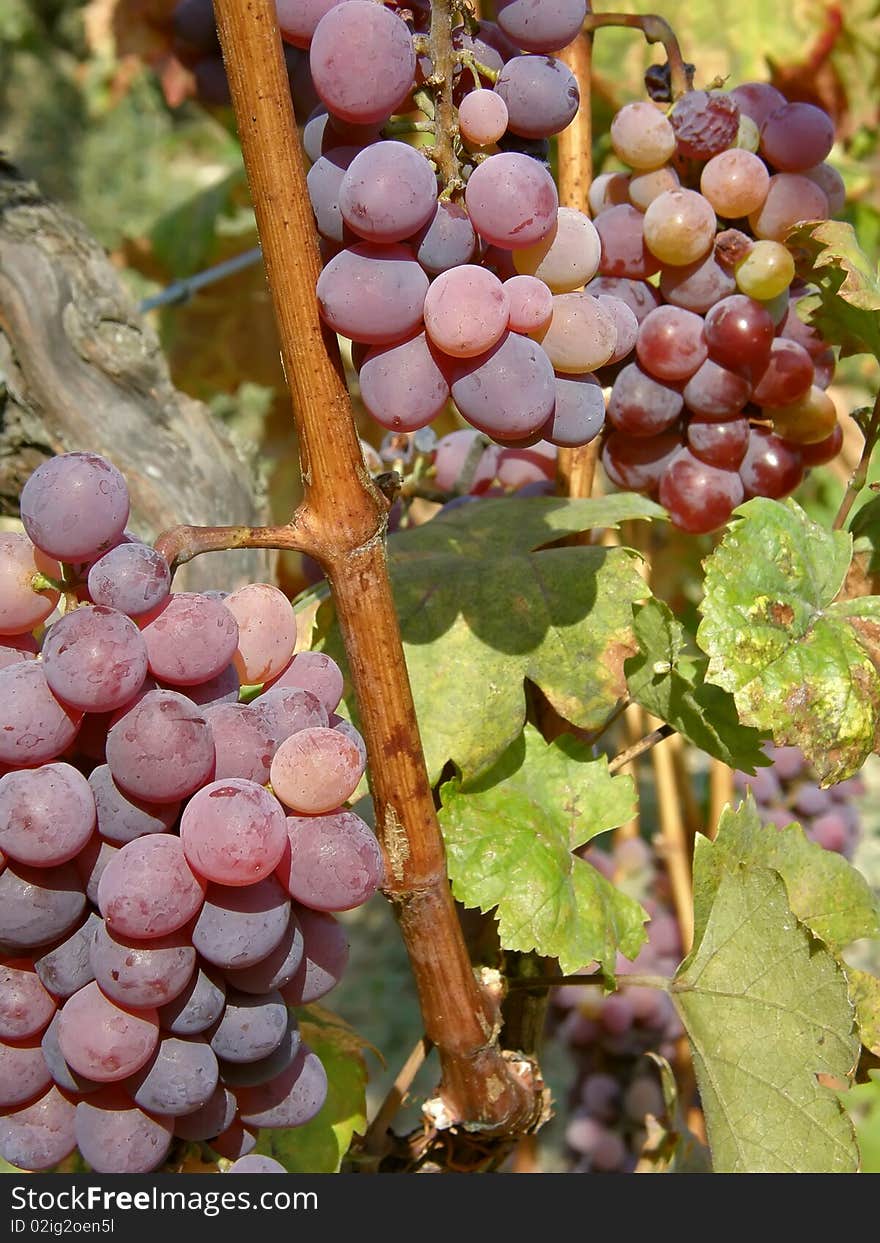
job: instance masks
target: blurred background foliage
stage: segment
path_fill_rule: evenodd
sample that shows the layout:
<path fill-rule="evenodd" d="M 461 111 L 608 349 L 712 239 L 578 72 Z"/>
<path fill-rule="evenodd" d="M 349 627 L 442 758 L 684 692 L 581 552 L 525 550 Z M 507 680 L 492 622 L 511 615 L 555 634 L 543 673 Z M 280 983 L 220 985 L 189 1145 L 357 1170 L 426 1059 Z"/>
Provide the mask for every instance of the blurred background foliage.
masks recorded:
<path fill-rule="evenodd" d="M 174 0 L 4 0 L 0 5 L 0 152 L 79 218 L 106 247 L 135 301 L 255 246 L 257 239 L 230 108 L 197 102 L 194 75 L 174 54 L 171 21 Z M 696 65 L 696 86 L 769 79 L 790 98 L 816 103 L 834 115 L 839 139 L 829 160 L 841 171 L 848 189 L 846 216 L 856 227 L 862 246 L 875 262 L 880 254 L 880 9 L 879 0 L 791 0 L 781 7 L 755 0 L 620 0 L 614 11 L 662 13 L 678 35 L 685 59 Z M 299 472 L 271 307 L 259 263 L 153 315 L 178 387 L 209 403 L 263 474 L 276 518 L 285 520 L 299 496 Z M 387 907 L 378 898 L 357 915 L 351 972 L 332 1001 L 388 1058 L 385 1072 L 372 1067 L 371 1103 L 374 1107 L 421 1032 L 405 957 Z M 607 136 L 611 116 L 624 101 L 643 97 L 643 70 L 663 56 L 632 31 L 602 29 L 595 39 L 593 97 L 595 171 L 614 167 Z M 700 561 L 711 541 L 673 535 L 651 552 L 656 589 L 685 620 L 700 598 Z M 857 459 L 861 440 L 851 425 L 843 461 L 813 473 L 799 498 L 818 520 L 829 520 L 836 510 L 851 462 Z M 850 1095 L 861 1129 L 864 1169 L 880 1172 L 880 1082 L 870 1082 Z M 863 404 L 878 382 L 875 364 L 858 357 L 841 365 L 833 392 L 843 411 Z M 880 887 L 880 814 L 867 817 L 863 871 Z M 279 565 L 280 584 L 292 595 L 307 582 L 299 558 L 288 558 Z M 552 1049 L 545 1069 L 552 1087 L 563 1087 L 566 1068 Z M 377 444 L 379 429 L 362 417 L 361 435 Z M 552 1167 L 553 1126 L 547 1134 Z"/>

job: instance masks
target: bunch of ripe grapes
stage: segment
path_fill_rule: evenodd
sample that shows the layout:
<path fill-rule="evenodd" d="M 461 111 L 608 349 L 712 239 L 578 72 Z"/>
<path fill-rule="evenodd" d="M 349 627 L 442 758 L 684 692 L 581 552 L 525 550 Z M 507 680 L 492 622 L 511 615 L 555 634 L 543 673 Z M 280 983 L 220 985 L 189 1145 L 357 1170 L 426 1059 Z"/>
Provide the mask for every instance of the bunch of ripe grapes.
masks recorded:
<path fill-rule="evenodd" d="M 324 996 L 338 981 L 348 958 L 348 939 L 333 913 L 359 906 L 375 892 L 384 877 L 381 850 L 369 826 L 345 807 L 365 770 L 365 747 L 359 734 L 335 713 L 344 687 L 340 669 L 323 654 L 296 651 L 296 619 L 287 597 L 268 583 L 249 584 L 234 591 L 173 592 L 167 559 L 126 532 L 130 494 L 114 465 L 92 453 L 72 453 L 47 460 L 27 480 L 19 500 L 24 531 L 0 533 L 0 1156 L 31 1171 L 51 1168 L 76 1149 L 95 1172 L 139 1173 L 163 1163 L 174 1140 L 208 1143 L 218 1155 L 235 1160 L 254 1148 L 258 1128 L 297 1127 L 315 1116 L 326 1098 L 327 1078 L 320 1060 L 302 1039 L 294 1009 Z"/>

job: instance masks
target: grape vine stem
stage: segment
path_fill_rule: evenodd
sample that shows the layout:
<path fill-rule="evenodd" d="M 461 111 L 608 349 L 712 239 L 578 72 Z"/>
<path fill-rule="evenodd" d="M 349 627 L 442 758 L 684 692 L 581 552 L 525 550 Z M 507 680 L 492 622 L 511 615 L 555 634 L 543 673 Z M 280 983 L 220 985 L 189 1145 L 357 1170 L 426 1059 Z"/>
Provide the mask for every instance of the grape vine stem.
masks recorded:
<path fill-rule="evenodd" d="M 621 27 L 641 30 L 648 44 L 662 43 L 666 54 L 670 72 L 670 88 L 673 101 L 691 89 L 691 74 L 683 59 L 678 40 L 672 28 L 664 18 L 653 14 L 599 13 L 588 12 L 582 29 L 586 33 L 605 27 Z"/>
<path fill-rule="evenodd" d="M 335 336 L 321 324 L 315 292 L 320 262 L 273 0 L 215 0 L 215 15 L 277 323 L 298 438 L 305 496 L 291 527 L 326 571 L 334 601 L 366 743 L 377 833 L 386 861 L 385 891 L 394 906 L 416 982 L 426 1035 L 437 1048 L 443 1075 L 440 1090 L 449 1118 L 465 1127 L 479 1128 L 483 1134 L 509 1136 L 529 1129 L 540 1115 L 541 1101 L 535 1084 L 512 1067 L 497 1043 L 497 1002 L 479 983 L 472 971 L 448 882 L 444 848 L 425 765 L 385 557 L 388 502 L 376 488 L 363 461 Z"/>
<path fill-rule="evenodd" d="M 652 748 L 675 732 L 674 727 L 665 723 L 659 727 L 653 730 L 610 760 L 608 764 L 608 770 L 611 775 L 618 772 L 633 760 Z"/>
<path fill-rule="evenodd" d="M 870 421 L 866 430 L 864 444 L 859 462 L 848 483 L 839 508 L 832 524 L 832 530 L 842 529 L 851 511 L 857 496 L 866 484 L 870 461 L 880 433 L 880 393 L 877 394 Z"/>

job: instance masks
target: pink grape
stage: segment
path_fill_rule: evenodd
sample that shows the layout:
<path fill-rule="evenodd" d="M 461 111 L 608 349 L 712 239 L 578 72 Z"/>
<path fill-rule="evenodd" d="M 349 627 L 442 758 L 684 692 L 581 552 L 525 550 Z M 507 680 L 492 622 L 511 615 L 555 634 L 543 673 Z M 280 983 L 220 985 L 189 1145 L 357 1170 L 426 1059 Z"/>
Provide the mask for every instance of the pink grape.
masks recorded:
<path fill-rule="evenodd" d="M 194 870 L 206 879 L 220 884 L 236 886 L 252 884 L 270 874 L 279 863 L 286 844 L 283 812 L 277 800 L 259 784 L 239 778 L 227 778 L 204 786 L 189 800 L 181 818 L 180 833 L 187 861 Z"/>
<path fill-rule="evenodd" d="M 217 1026 L 210 1036 L 211 1047 L 219 1058 L 235 1063 L 253 1062 L 268 1056 L 282 1041 L 288 1026 L 288 1015 L 280 993 L 274 990 L 261 996 L 242 993 L 229 992 L 223 1014 Z"/>
<path fill-rule="evenodd" d="M 39 867 L 55 866 L 66 862 L 79 853 L 91 836 L 96 820 L 95 802 L 89 784 L 78 770 L 66 763 L 52 763 L 36 769 L 13 771 L 0 779 L 0 847 L 5 855 L 21 863 Z"/>
<path fill-rule="evenodd" d="M 730 91 L 730 95 L 741 111 L 756 123 L 759 129 L 769 115 L 787 103 L 785 96 L 769 83 L 759 82 L 746 82 L 738 85 Z"/>
<path fill-rule="evenodd" d="M 154 1009 L 171 1001 L 186 988 L 193 976 L 196 964 L 196 953 L 184 930 L 145 942 L 132 940 L 112 933 L 102 922 L 95 929 L 90 949 L 90 960 L 96 982 L 105 996 L 128 1010 Z"/>
<path fill-rule="evenodd" d="M 756 238 L 783 242 L 789 230 L 799 221 L 827 219 L 829 213 L 827 197 L 821 187 L 806 176 L 788 173 L 781 173 L 771 176 L 767 195 L 761 208 L 749 216 L 749 223 Z"/>
<path fill-rule="evenodd" d="M 328 10 L 315 27 L 310 45 L 309 62 L 313 83 L 318 95 L 330 112 L 346 121 L 362 124 L 385 121 L 406 99 L 412 88 L 416 66 L 416 60 L 410 32 L 404 21 L 390 10 L 367 0 L 347 0 Z M 340 54 L 347 50 L 351 60 Z"/>
<path fill-rule="evenodd" d="M 62 938 L 81 920 L 85 907 L 85 896 L 75 868 L 69 863 L 50 868 L 31 868 L 9 860 L 0 874 L 0 941 L 9 951 L 28 950 L 54 942 Z"/>
<path fill-rule="evenodd" d="M 726 470 L 737 470 L 742 461 L 749 442 L 750 427 L 746 417 L 736 417 L 719 420 L 695 414 L 689 421 L 687 429 L 687 444 L 694 456 L 710 465 Z"/>
<path fill-rule="evenodd" d="M 283 38 L 295 46 L 301 48 L 308 48 L 317 26 L 324 14 L 337 5 L 341 0 L 275 0 L 278 24 Z"/>
<path fill-rule="evenodd" d="M 552 316 L 553 306 L 552 292 L 543 281 L 533 276 L 525 275 L 518 275 L 505 281 L 503 287 L 507 296 L 510 309 L 509 318 L 509 325 L 512 330 L 527 335 L 533 332 L 537 332 L 548 325 Z"/>
<path fill-rule="evenodd" d="M 467 182 L 465 201 L 474 228 L 486 241 L 503 248 L 529 246 L 547 236 L 555 225 L 558 207 L 558 197 L 555 184 L 549 172 L 528 156 L 515 152 L 503 152 L 489 157 L 478 165 Z"/>
<path fill-rule="evenodd" d="M 131 617 L 136 617 L 157 607 L 170 592 L 170 572 L 168 564 L 162 554 L 146 544 L 132 542 L 120 544 L 106 553 L 91 565 L 88 576 L 88 591 L 95 604 L 117 609 Z"/>
<path fill-rule="evenodd" d="M 58 563 L 33 545 L 25 534 L 18 532 L 0 532 L 0 635 L 21 635 L 37 626 L 52 613 L 60 597 L 60 592 L 50 588 L 35 590 L 32 584 L 35 574 L 41 574 L 59 581 L 62 569 Z"/>
<path fill-rule="evenodd" d="M 174 1131 L 176 1136 L 189 1141 L 199 1141 L 212 1140 L 236 1123 L 237 1101 L 231 1092 L 223 1084 L 218 1084 L 209 1098 L 199 1109 L 184 1115 L 176 1116 L 174 1120 Z"/>
<path fill-rule="evenodd" d="M 273 789 L 280 800 L 293 810 L 306 815 L 319 815 L 337 807 L 351 796 L 358 784 L 364 771 L 363 757 L 353 742 L 335 730 L 319 727 L 299 731 L 281 743 L 271 763 L 270 776 Z"/>
<path fill-rule="evenodd" d="M 522 439 L 537 432 L 552 412 L 555 400 L 555 388 L 553 366 L 546 352 L 530 338 L 509 331 L 491 350 L 474 358 L 460 360 L 454 370 L 451 388 L 453 400 L 461 413 L 473 426 L 488 434 L 511 440 Z"/>
<path fill-rule="evenodd" d="M 635 438 L 624 432 L 613 431 L 605 440 L 602 449 L 602 464 L 611 481 L 621 489 L 654 494 L 668 466 L 681 447 L 681 438 L 677 430 L 670 429 L 659 434 Z"/>
<path fill-rule="evenodd" d="M 243 684 L 264 683 L 281 672 L 290 661 L 296 642 L 296 619 L 288 599 L 279 589 L 267 583 L 253 583 L 240 588 L 227 597 L 223 604 L 236 620 L 238 628 L 238 645 L 232 661 Z"/>
<path fill-rule="evenodd" d="M 761 371 L 767 364 L 774 335 L 774 326 L 768 311 L 759 303 L 743 295 L 735 294 L 718 301 L 705 316 L 704 329 L 710 357 L 720 365 L 748 377 Z"/>
<path fill-rule="evenodd" d="M 60 703 L 52 693 L 40 661 L 22 661 L 0 669 L 0 763 L 14 767 L 35 766 L 53 759 L 67 749 L 76 736 L 83 714 L 81 710 Z"/>
<path fill-rule="evenodd" d="M 614 322 L 616 340 L 614 352 L 608 360 L 610 364 L 621 362 L 631 354 L 636 345 L 639 335 L 639 320 L 629 306 L 620 299 L 609 295 L 600 294 L 597 299 L 601 307 L 610 315 Z"/>
<path fill-rule="evenodd" d="M 597 297 L 610 296 L 620 300 L 632 310 L 638 322 L 642 321 L 649 312 L 662 303 L 659 294 L 653 286 L 643 281 L 629 279 L 624 277 L 598 276 L 589 282 L 584 291 Z"/>
<path fill-rule="evenodd" d="M 107 736 L 107 762 L 113 779 L 125 792 L 149 802 L 163 803 L 174 802 L 194 792 L 212 773 L 215 756 L 211 731 L 199 708 L 182 695 L 172 691 L 156 690 L 148 693 L 113 725 Z"/>
<path fill-rule="evenodd" d="M 508 488 L 519 489 L 528 484 L 555 479 L 557 454 L 555 446 L 542 439 L 532 445 L 520 447 L 507 447 L 502 450 L 499 461 L 498 482 Z M 341 722 L 333 727 L 341 728 Z"/>
<path fill-rule="evenodd" d="M 476 146 L 487 146 L 496 142 L 506 132 L 509 117 L 507 105 L 501 95 L 492 90 L 478 89 L 468 93 L 460 103 L 458 118 L 461 135 L 468 142 Z"/>
<path fill-rule="evenodd" d="M 594 371 L 611 357 L 616 347 L 616 332 L 614 319 L 590 293 L 573 292 L 554 296 L 553 313 L 550 324 L 541 335 L 541 344 L 556 371 L 572 374 Z"/>
<path fill-rule="evenodd" d="M 49 687 L 59 699 L 85 711 L 109 712 L 130 701 L 143 684 L 147 671 L 147 647 L 139 629 L 124 613 L 102 606 L 85 606 L 74 610 L 59 619 L 49 628 L 43 646 L 43 667 Z"/>
<path fill-rule="evenodd" d="M 469 358 L 483 353 L 494 345 L 506 330 L 509 316 L 509 303 L 501 281 L 489 271 L 476 265 L 464 265 L 440 274 L 432 283 L 425 298 L 424 313 L 426 331 L 433 344 L 448 355 Z"/>
<path fill-rule="evenodd" d="M 206 884 L 188 865 L 180 839 L 166 834 L 153 834 L 135 839 L 121 848 L 104 869 L 98 888 L 98 906 L 111 932 L 138 940 L 148 940 L 175 932 L 196 915 L 204 900 Z"/>
<path fill-rule="evenodd" d="M 615 115 L 611 123 L 610 138 L 616 155 L 626 164 L 638 170 L 654 170 L 666 163 L 675 152 L 676 146 L 675 134 L 667 116 L 652 103 L 641 101 L 624 105 Z"/>
<path fill-rule="evenodd" d="M 326 726 L 328 718 L 328 713 L 316 695 L 302 687 L 274 685 L 271 689 L 254 700 L 252 706 L 258 712 L 276 741 L 273 751 L 287 738 L 303 729 Z"/>
<path fill-rule="evenodd" d="M 0 965 L 0 1040 L 20 1041 L 41 1033 L 49 1023 L 56 1009 L 55 1002 L 42 983 L 30 959 L 3 959 Z"/>
<path fill-rule="evenodd" d="M 343 219 L 352 230 L 367 241 L 387 243 L 401 241 L 422 228 L 432 217 L 436 209 L 437 183 L 432 167 L 419 150 L 400 141 L 388 140 L 371 144 L 360 151 L 349 164 L 339 187 L 339 208 Z"/>
<path fill-rule="evenodd" d="M 92 770 L 88 780 L 96 808 L 98 831 L 106 841 L 121 845 L 145 834 L 166 832 L 175 823 L 180 807 L 180 803 L 156 804 L 144 802 L 126 794 L 115 783 L 107 765 L 100 765 Z"/>
<path fill-rule="evenodd" d="M 527 138 L 546 138 L 558 133 L 569 125 L 577 112 L 580 98 L 577 80 L 572 72 L 562 61 L 549 56 L 524 55 L 515 57 L 506 62 L 495 82 L 494 91 L 506 104 L 508 115 L 507 127 L 514 134 Z"/>
<path fill-rule="evenodd" d="M 21 1105 L 46 1091 L 52 1081 L 42 1053 L 39 1036 L 18 1042 L 14 1045 L 0 1041 L 0 1109 L 14 1108 Z"/>
<path fill-rule="evenodd" d="M 482 433 L 472 429 L 461 429 L 448 434 L 439 441 L 435 454 L 434 463 L 435 483 L 442 492 L 454 492 L 458 487 L 459 481 L 477 442 L 482 438 Z M 477 494 L 486 490 L 496 477 L 501 450 L 497 445 L 487 445 L 477 456 L 476 467 L 468 490 Z"/>
<path fill-rule="evenodd" d="M 610 207 L 629 204 L 629 189 L 631 178 L 629 174 L 619 173 L 602 173 L 591 182 L 588 192 L 588 205 L 591 214 L 594 218 Z"/>
<path fill-rule="evenodd" d="M 234 660 L 239 642 L 239 629 L 235 617 L 223 602 L 208 598 L 198 593 L 183 593 L 171 595 L 161 610 L 142 630 L 151 672 L 154 676 L 174 685 L 198 684 L 216 676 Z"/>
<path fill-rule="evenodd" d="M 568 45 L 579 33 L 586 11 L 584 0 L 501 0 L 496 6 L 497 23 L 503 33 L 517 46 L 533 52 L 556 51 Z"/>
<path fill-rule="evenodd" d="M 828 209 L 831 217 L 836 217 L 842 214 L 846 205 L 847 192 L 845 183 L 839 172 L 830 164 L 823 162 L 818 164 L 813 168 L 803 170 L 802 174 L 819 186 L 825 194 L 828 202 Z"/>
<path fill-rule="evenodd" d="M 743 483 L 746 498 L 757 495 L 780 500 L 797 487 L 803 476 L 803 461 L 799 450 L 764 428 L 753 427 L 744 459 L 739 468 L 739 473 Z"/>
<path fill-rule="evenodd" d="M 313 910 L 305 906 L 295 905 L 296 916 L 302 929 L 303 949 L 300 966 L 288 984 L 279 987 L 287 1004 L 297 1006 L 310 1004 L 329 993 L 338 983 L 344 973 L 349 957 L 349 943 L 344 927 L 328 912 Z"/>
<path fill-rule="evenodd" d="M 104 871 L 111 860 L 118 852 L 121 847 L 102 840 L 99 833 L 95 833 L 73 862 L 89 902 L 97 904 L 98 887 Z"/>
<path fill-rule="evenodd" d="M 73 931 L 62 941 L 35 958 L 34 967 L 42 983 L 57 999 L 63 999 L 78 991 L 94 978 L 89 957 L 90 947 L 96 930 L 102 923 L 95 911 L 90 911 L 84 923 Z"/>
<path fill-rule="evenodd" d="M 676 139 L 677 154 L 687 159 L 707 160 L 728 148 L 735 142 L 739 127 L 739 107 L 730 94 L 719 91 L 690 90 L 684 93 L 675 101 L 669 117 Z"/>
<path fill-rule="evenodd" d="M 746 405 L 751 395 L 752 386 L 745 378 L 721 366 L 711 359 L 706 359 L 688 380 L 683 391 L 684 402 L 692 412 L 708 418 L 729 418 L 739 413 Z"/>
<path fill-rule="evenodd" d="M 338 665 L 328 656 L 321 652 L 305 651 L 295 655 L 283 671 L 270 684 L 267 689 L 299 688 L 310 692 L 318 699 L 327 713 L 335 711 L 342 697 L 344 682 L 342 673 Z"/>
<path fill-rule="evenodd" d="M 251 885 L 233 887 L 211 884 L 192 932 L 192 942 L 202 957 L 215 966 L 223 968 L 246 967 L 258 962 L 272 952 L 282 940 L 290 918 L 290 903 L 282 886 L 273 875 Z"/>
<path fill-rule="evenodd" d="M 544 437 L 554 445 L 562 447 L 573 447 L 589 443 L 600 433 L 605 420 L 605 402 L 601 384 L 590 374 L 579 375 L 562 375 L 556 377 L 556 401 L 553 414 L 543 428 Z"/>
<path fill-rule="evenodd" d="M 227 1171 L 228 1174 L 287 1174 L 285 1166 L 273 1158 L 263 1155 L 253 1154 L 243 1156 L 231 1165 Z"/>
<path fill-rule="evenodd" d="M 653 200 L 666 191 L 680 187 L 680 179 L 671 165 L 664 165 L 657 169 L 644 172 L 630 178 L 628 189 L 628 198 L 630 203 L 640 211 L 644 212 Z"/>
<path fill-rule="evenodd" d="M 158 1009 L 161 1030 L 180 1035 L 195 1035 L 207 1030 L 216 1022 L 224 1008 L 226 991 L 224 981 L 217 975 L 213 977 L 201 967 L 197 967 L 189 981 L 178 995 Z"/>
<path fill-rule="evenodd" d="M 381 851 L 372 829 L 354 813 L 339 810 L 327 815 L 291 816 L 287 818 L 289 849 L 277 871 L 285 887 L 296 901 L 310 908 L 332 912 L 350 909 L 360 905 L 374 894 L 384 879 L 384 866 Z"/>
<path fill-rule="evenodd" d="M 359 371 L 360 395 L 368 411 L 380 425 L 392 431 L 409 432 L 424 427 L 440 414 L 449 398 L 450 392 L 447 376 L 434 347 L 423 332 L 402 342 L 371 348 Z M 465 270 L 461 267 L 452 269 L 450 274 Z"/>
<path fill-rule="evenodd" d="M 657 260 L 665 265 L 678 266 L 693 263 L 705 256 L 713 245 L 716 228 L 715 211 L 703 196 L 689 189 L 673 189 L 665 192 L 654 199 L 645 212 L 643 222 L 645 244 Z"/>
<path fill-rule="evenodd" d="M 12 1166 L 31 1171 L 49 1170 L 70 1155 L 76 1146 L 76 1137 L 74 1129 L 75 1106 L 73 1102 L 54 1085 L 37 1099 L 17 1109 L 4 1112 L 0 1119 L 0 1156 Z"/>
<path fill-rule="evenodd" d="M 684 447 L 667 466 L 660 483 L 659 499 L 661 504 L 668 510 L 675 526 L 692 533 L 703 533 L 713 530 L 727 522 L 736 506 L 742 502 L 744 495 L 741 479 L 736 472 L 714 468 L 696 457 Z"/>
<path fill-rule="evenodd" d="M 201 1039 L 183 1039 L 166 1035 L 161 1040 L 150 1061 L 125 1083 L 126 1090 L 140 1107 L 154 1115 L 173 1117 L 190 1114 L 208 1103 L 218 1085 L 219 1071 L 217 1059 L 208 1043 Z"/>
<path fill-rule="evenodd" d="M 814 374 L 813 363 L 807 351 L 795 342 L 780 337 L 772 342 L 769 360 L 765 369 L 756 376 L 752 399 L 755 405 L 767 408 L 782 407 L 798 400 L 808 393 L 813 382 Z"/>
<path fill-rule="evenodd" d="M 349 338 L 369 344 L 388 344 L 398 341 L 416 331 L 421 325 L 428 279 L 410 248 L 399 244 L 381 245 L 363 242 L 340 251 L 324 268 L 318 280 L 317 293 L 321 315 L 331 328 Z M 374 8 L 370 0 L 344 0 Z"/>
<path fill-rule="evenodd" d="M 96 1173 L 129 1174 L 150 1172 L 165 1160 L 173 1137 L 173 1128 L 171 1119 L 150 1115 L 140 1108 L 119 1088 L 105 1090 L 77 1103 L 75 1117 L 76 1143 L 82 1156 Z"/>
<path fill-rule="evenodd" d="M 355 240 L 341 213 L 339 200 L 342 183 L 349 166 L 359 152 L 359 146 L 338 145 L 317 159 L 308 172 L 306 180 L 309 197 L 318 230 L 322 237 L 330 241 L 342 244 Z"/>
<path fill-rule="evenodd" d="M 110 462 L 94 453 L 78 452 L 55 456 L 38 467 L 26 482 L 20 496 L 20 512 L 25 531 L 33 543 L 44 552 L 60 561 L 89 561 L 111 547 L 122 533 L 129 515 L 129 495 L 123 476 Z"/>
<path fill-rule="evenodd" d="M 738 148 L 734 148 L 717 154 L 704 166 L 700 181 L 701 192 L 719 215 L 731 218 L 746 216 L 762 207 L 768 191 L 770 178 L 763 161 L 755 154 Z"/>
<path fill-rule="evenodd" d="M 154 1009 L 142 1009 L 137 1014 L 122 1008 L 104 996 L 97 983 L 93 981 L 67 1000 L 61 1012 L 58 1031 L 59 1044 L 65 1060 L 77 1072 L 96 1082 L 116 1082 L 135 1072 L 149 1060 L 158 1043 L 158 1017 Z"/>
<path fill-rule="evenodd" d="M 293 979 L 301 966 L 304 950 L 304 940 L 300 922 L 295 914 L 291 914 L 287 927 L 280 942 L 268 955 L 252 965 L 236 969 L 227 969 L 225 974 L 228 983 L 241 992 L 251 994 L 264 994 L 276 989 L 282 989 Z"/>
<path fill-rule="evenodd" d="M 620 277 L 641 281 L 655 274 L 660 268 L 660 262 L 647 247 L 644 230 L 644 216 L 627 202 L 604 209 L 593 220 L 601 241 L 601 255 L 599 271 L 603 276 Z M 662 194 L 654 203 L 661 201 Z"/>
<path fill-rule="evenodd" d="M 624 367 L 615 379 L 608 406 L 608 419 L 615 430 L 633 437 L 654 437 L 670 428 L 677 420 L 683 408 L 683 398 L 679 390 L 649 375 L 635 362 Z"/>
<path fill-rule="evenodd" d="M 303 1043 L 292 1065 L 275 1079 L 264 1085 L 241 1089 L 237 1092 L 241 1122 L 263 1128 L 285 1128 L 303 1125 L 318 1113 L 326 1100 L 328 1084 L 326 1072 L 318 1057 Z"/>
<path fill-rule="evenodd" d="M 595 226 L 585 214 L 572 208 L 562 207 L 558 210 L 556 228 L 548 237 L 527 248 L 513 250 L 514 265 L 519 273 L 535 276 L 542 281 L 555 293 L 571 292 L 581 287 L 594 276 L 599 266 L 601 254 L 601 240 Z"/>
<path fill-rule="evenodd" d="M 268 782 L 270 762 L 278 741 L 274 730 L 258 706 L 235 703 L 219 704 L 205 711 L 205 719 L 210 727 L 215 749 L 215 779 L 244 778 L 261 786 Z"/>
<path fill-rule="evenodd" d="M 737 293 L 735 277 L 717 262 L 713 251 L 707 256 L 691 264 L 664 268 L 661 274 L 660 290 L 668 303 L 699 314 L 704 314 L 722 299 Z"/>
<path fill-rule="evenodd" d="M 434 215 L 412 240 L 417 260 L 428 274 L 434 275 L 471 261 L 476 248 L 476 235 L 467 212 L 462 205 L 443 200 L 438 203 Z"/>
<path fill-rule="evenodd" d="M 831 117 L 822 109 L 805 102 L 792 102 L 783 104 L 767 116 L 760 128 L 761 153 L 770 165 L 780 172 L 802 172 L 824 161 L 831 150 L 834 140 L 834 124 Z"/>
<path fill-rule="evenodd" d="M 0 636 L 0 670 L 24 660 L 35 660 L 39 653 L 39 647 L 30 633 Z"/>
<path fill-rule="evenodd" d="M 691 312 L 675 306 L 663 306 L 650 313 L 641 323 L 636 348 L 637 356 L 642 368 L 658 379 L 668 382 L 683 381 L 693 375 L 707 358 L 708 348 L 704 335 L 702 318 Z"/>

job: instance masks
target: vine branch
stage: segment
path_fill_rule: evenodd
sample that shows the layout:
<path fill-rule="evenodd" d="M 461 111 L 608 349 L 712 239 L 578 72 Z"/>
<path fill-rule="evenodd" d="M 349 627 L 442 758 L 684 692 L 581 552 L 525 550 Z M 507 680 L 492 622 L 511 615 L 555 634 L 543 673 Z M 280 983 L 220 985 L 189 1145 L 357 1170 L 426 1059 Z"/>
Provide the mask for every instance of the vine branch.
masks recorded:
<path fill-rule="evenodd" d="M 641 30 L 648 44 L 663 43 L 669 65 L 671 97 L 673 101 L 691 89 L 691 75 L 683 59 L 678 40 L 672 28 L 664 18 L 654 14 L 596 13 L 588 12 L 582 29 L 586 33 L 604 27 L 621 27 Z"/>
<path fill-rule="evenodd" d="M 676 729 L 668 723 L 664 723 L 614 757 L 608 764 L 608 772 L 615 775 L 630 762 L 643 754 L 674 733 Z"/>
<path fill-rule="evenodd" d="M 880 433 L 880 392 L 878 392 L 866 432 L 860 460 L 848 483 L 839 508 L 832 524 L 832 530 L 842 529 L 850 513 L 857 496 L 866 484 L 870 461 Z"/>

